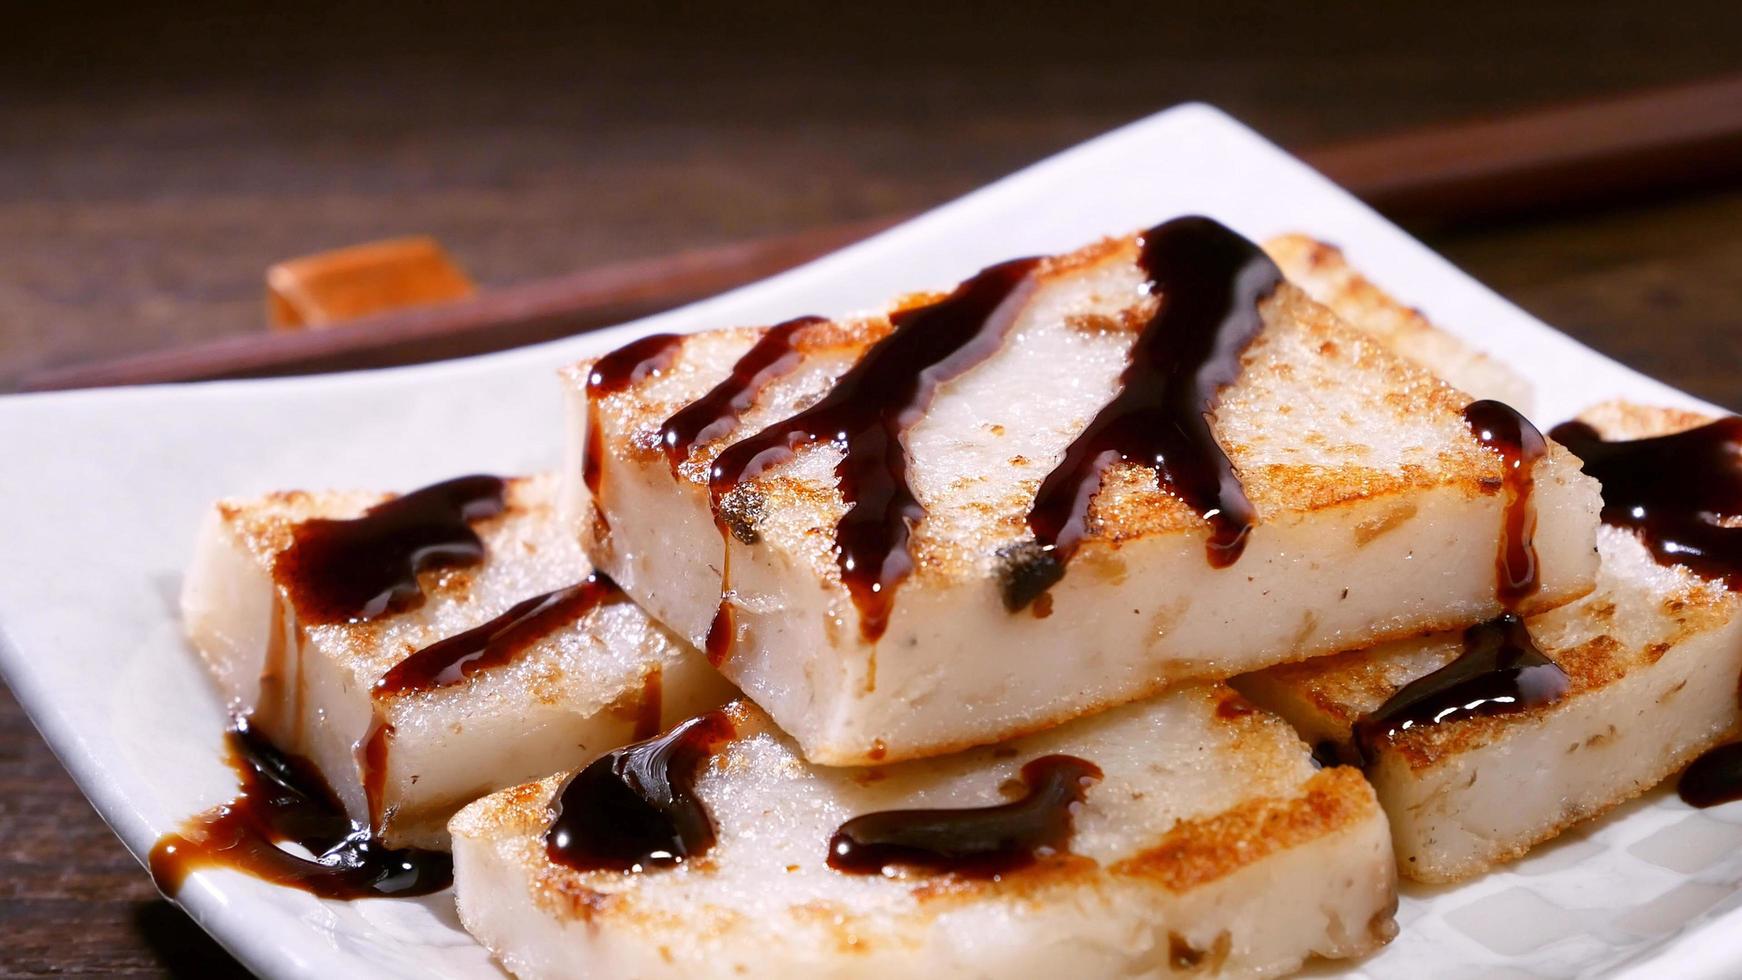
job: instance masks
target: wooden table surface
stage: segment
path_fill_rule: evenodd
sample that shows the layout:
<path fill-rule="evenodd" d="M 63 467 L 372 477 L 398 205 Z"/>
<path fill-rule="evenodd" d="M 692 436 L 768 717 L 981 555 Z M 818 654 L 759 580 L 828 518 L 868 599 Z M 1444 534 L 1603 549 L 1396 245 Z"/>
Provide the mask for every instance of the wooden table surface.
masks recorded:
<path fill-rule="evenodd" d="M 695 8 L 613 24 L 568 6 L 485 17 L 397 4 L 293 11 L 34 9 L 0 38 L 0 392 L 25 370 L 261 328 L 261 272 L 272 260 L 396 233 L 432 232 L 486 285 L 691 246 L 927 207 L 1117 124 L 1189 98 L 1216 102 L 1289 146 L 1742 69 L 1742 14 L 1728 1 L 1633 8 L 1571 3 L 1448 5 L 1281 5 L 1267 13 L 1230 6 L 1197 18 L 1157 5 L 1078 12 L 886 2 L 874 17 L 818 5 L 773 6 L 727 18 Z M 1641 369 L 1731 408 L 1742 407 L 1742 180 L 1735 190 L 1427 235 L 1431 245 L 1544 320 Z M 0 689 L 0 974 L 222 975 L 236 966 L 153 888 L 79 794 L 8 694 Z"/>

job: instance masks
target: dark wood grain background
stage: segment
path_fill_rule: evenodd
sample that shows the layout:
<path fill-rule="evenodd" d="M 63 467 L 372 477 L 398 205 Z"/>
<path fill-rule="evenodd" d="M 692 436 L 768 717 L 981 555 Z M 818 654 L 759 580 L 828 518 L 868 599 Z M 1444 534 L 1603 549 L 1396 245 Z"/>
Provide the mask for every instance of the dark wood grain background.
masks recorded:
<path fill-rule="evenodd" d="M 1093 5 L 1083 9 L 971 4 L 765 5 L 730 12 L 694 4 L 607 15 L 574 5 L 451 7 L 399 3 L 237 12 L 226 7 L 14 9 L 0 38 L 0 392 L 30 369 L 262 329 L 261 271 L 273 260 L 382 236 L 420 231 L 437 235 L 485 285 L 693 246 L 923 208 L 1111 127 L 1185 99 L 1210 100 L 1289 146 L 1742 70 L 1742 9 L 1732 0 L 1671 5 L 1562 3 L 1214 5 Z M 1742 407 L 1742 174 L 1734 189 L 1428 234 L 1431 244 L 1536 315 L 1624 361 L 1731 408 Z M 184 917 L 164 902 L 77 792 L 11 699 L 0 690 L 0 976 L 64 973 L 214 976 L 236 968 Z"/>

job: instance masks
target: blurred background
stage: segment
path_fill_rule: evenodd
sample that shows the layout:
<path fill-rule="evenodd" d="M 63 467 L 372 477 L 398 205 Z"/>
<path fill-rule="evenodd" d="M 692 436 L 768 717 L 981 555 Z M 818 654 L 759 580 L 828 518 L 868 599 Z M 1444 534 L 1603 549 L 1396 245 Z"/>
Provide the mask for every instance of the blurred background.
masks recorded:
<path fill-rule="evenodd" d="M 1110 128 L 1184 100 L 1212 101 L 1291 149 L 1554 102 L 1608 96 L 1742 71 L 1742 5 L 1726 0 L 1666 4 L 1516 3 L 1414 4 L 1002 5 L 890 2 L 847 10 L 830 4 L 448 5 L 390 1 L 334 7 L 13 5 L 0 36 L 0 392 L 36 370 L 263 330 L 263 270 L 282 259 L 401 233 L 433 234 L 485 288 L 685 249 L 921 210 Z M 1732 186 L 1627 198 L 1593 208 L 1418 228 L 1429 243 L 1537 316 L 1636 366 L 1733 409 L 1742 401 L 1742 175 Z M 0 974 L 213 975 L 232 969 L 221 952 L 165 902 L 89 809 L 13 703 L 0 691 Z"/>

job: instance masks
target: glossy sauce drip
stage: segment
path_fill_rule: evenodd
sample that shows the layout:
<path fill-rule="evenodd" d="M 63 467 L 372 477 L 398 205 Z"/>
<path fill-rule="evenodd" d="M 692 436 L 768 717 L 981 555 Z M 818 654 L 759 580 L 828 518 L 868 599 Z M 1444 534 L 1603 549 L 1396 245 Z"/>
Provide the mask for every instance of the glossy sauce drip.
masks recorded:
<path fill-rule="evenodd" d="M 708 758 L 735 734 L 733 723 L 725 712 L 716 710 L 686 721 L 664 735 L 609 752 L 577 773 L 552 800 L 556 815 L 545 835 L 546 853 L 552 861 L 579 870 L 643 871 L 676 865 L 705 853 L 714 844 L 715 828 L 705 808 L 694 792 L 695 782 Z"/>
<path fill-rule="evenodd" d="M 353 748 L 364 791 L 372 829 L 379 831 L 384 825 L 385 812 L 384 795 L 390 746 L 395 728 L 377 716 L 372 723 L 363 741 Z"/>
<path fill-rule="evenodd" d="M 1258 306 L 1284 281 L 1276 265 L 1254 244 L 1213 220 L 1192 216 L 1172 220 L 1143 233 L 1138 261 L 1160 305 L 1134 341 L 1118 391 L 1067 449 L 1061 461 L 1043 480 L 1027 520 L 1040 552 L 1006 589 L 1005 602 L 1012 610 L 1024 607 L 1057 582 L 1086 534 L 1087 516 L 1106 469 L 1117 461 L 1153 467 L 1160 487 L 1175 495 L 1211 523 L 1207 560 L 1218 569 L 1233 564 L 1241 554 L 1256 516 L 1229 459 L 1217 443 L 1207 417 L 1217 405 L 1221 391 L 1238 377 L 1243 352 L 1263 328 Z"/>
<path fill-rule="evenodd" d="M 624 596 L 615 582 L 602 572 L 594 571 L 582 583 L 524 600 L 488 622 L 420 649 L 390 669 L 375 685 L 376 694 L 401 694 L 428 691 L 457 685 L 481 671 L 503 666 L 549 635 L 573 623 L 602 604 L 620 600 Z"/>
<path fill-rule="evenodd" d="M 1467 405 L 1463 414 L 1472 432 L 1483 445 L 1497 452 L 1503 461 L 1503 489 L 1505 501 L 1501 542 L 1497 562 L 1497 595 L 1507 610 L 1539 590 L 1538 562 L 1533 540 L 1536 524 L 1536 511 L 1533 497 L 1535 464 L 1546 452 L 1546 442 L 1535 426 L 1509 406 L 1495 400 L 1480 400 Z"/>
<path fill-rule="evenodd" d="M 1451 663 L 1402 687 L 1374 712 L 1354 725 L 1355 746 L 1371 761 L 1377 743 L 1411 728 L 1461 719 L 1517 713 L 1559 699 L 1569 688 L 1568 676 L 1536 646 L 1519 616 L 1509 613 L 1466 629 L 1463 639 L 1464 651 Z"/>
<path fill-rule="evenodd" d="M 736 620 L 735 611 L 729 601 L 722 600 L 710 625 L 705 642 L 705 654 L 710 664 L 717 668 L 723 665 L 729 656 L 733 646 L 736 628 Z"/>
<path fill-rule="evenodd" d="M 365 621 L 418 606 L 424 599 L 417 574 L 429 568 L 474 565 L 483 559 L 485 548 L 470 522 L 499 514 L 505 506 L 505 483 L 498 477 L 477 475 L 450 480 L 389 500 L 350 520 L 310 519 L 294 527 L 292 544 L 275 559 L 273 574 L 292 596 L 299 620 L 306 624 Z"/>
<path fill-rule="evenodd" d="M 770 327 L 748 351 L 735 362 L 727 378 L 699 398 L 668 418 L 661 428 L 660 441 L 674 473 L 689 457 L 696 446 L 722 438 L 730 433 L 742 414 L 771 382 L 792 372 L 803 360 L 796 344 L 797 337 L 806 327 L 827 322 L 823 317 L 803 316 Z"/>
<path fill-rule="evenodd" d="M 603 480 L 604 450 L 600 403 L 604 396 L 620 392 L 668 368 L 678 352 L 682 338 L 674 334 L 655 334 L 635 340 L 595 360 L 587 381 L 587 412 L 585 442 L 583 449 L 582 472 L 583 480 L 596 504 L 599 500 Z M 602 520 L 602 512 L 595 508 Z"/>
<path fill-rule="evenodd" d="M 1683 801 L 1695 807 L 1704 808 L 1742 800 L 1742 742 L 1732 742 L 1709 750 L 1694 761 L 1683 773 L 1678 782 L 1678 793 Z"/>
<path fill-rule="evenodd" d="M 1730 416 L 1693 429 L 1657 437 L 1627 441 L 1605 442 L 1593 428 L 1580 422 L 1566 422 L 1552 430 L 1552 436 L 1583 460 L 1583 471 L 1602 483 L 1603 522 L 1635 531 L 1660 564 L 1680 564 L 1703 577 L 1724 582 L 1731 590 L 1742 590 L 1742 417 Z"/>
<path fill-rule="evenodd" d="M 1500 455 L 1505 502 L 1496 561 L 1496 595 L 1506 612 L 1463 632 L 1463 652 L 1449 664 L 1404 686 L 1374 712 L 1354 725 L 1354 745 L 1341 752 L 1344 761 L 1369 760 L 1378 741 L 1410 728 L 1463 718 L 1513 713 L 1560 698 L 1570 686 L 1567 674 L 1538 648 L 1515 610 L 1520 602 L 1540 589 L 1538 561 L 1533 539 L 1537 520 L 1534 499 L 1534 467 L 1546 452 L 1546 443 L 1537 428 L 1513 408 L 1495 400 L 1479 400 L 1465 407 L 1464 418 L 1477 440 Z"/>
<path fill-rule="evenodd" d="M 423 648 L 390 669 L 374 686 L 374 694 L 399 695 L 426 692 L 458 685 L 480 672 L 506 665 L 542 639 L 576 621 L 601 604 L 622 600 L 623 594 L 613 580 L 597 570 L 577 585 L 524 600 L 491 621 Z M 379 829 L 384 815 L 383 798 L 393 726 L 381 720 L 380 709 L 364 740 L 357 747 L 356 756 L 373 826 Z M 639 705 L 635 738 L 658 733 L 660 678 L 656 670 L 648 675 L 653 701 L 654 727 L 645 734 L 646 691 Z"/>
<path fill-rule="evenodd" d="M 1312 748 L 1311 755 L 1313 763 L 1319 768 L 1330 768 L 1342 765 L 1351 765 L 1359 767 L 1363 762 L 1358 753 L 1353 751 L 1349 745 L 1333 739 L 1319 740 Z"/>
<path fill-rule="evenodd" d="M 859 612 L 862 636 L 873 642 L 886 630 L 896 587 L 913 571 L 908 545 L 912 527 L 924 514 L 909 485 L 903 434 L 925 414 L 941 384 L 959 376 L 997 352 L 1031 288 L 1038 259 L 1017 259 L 987 268 L 938 301 L 892 314 L 893 331 L 873 346 L 816 404 L 726 449 L 713 463 L 710 480 L 716 508 L 731 489 L 790 459 L 800 447 L 832 440 L 844 451 L 835 473 L 848 510 L 835 529 L 842 578 Z"/>
<path fill-rule="evenodd" d="M 1574 420 L 1555 427 L 1550 434 L 1582 460 L 1584 472 L 1601 482 L 1604 523 L 1634 530 L 1660 565 L 1683 565 L 1702 577 L 1723 582 L 1730 590 L 1742 590 L 1742 417 L 1729 416 L 1698 427 L 1671 434 L 1635 440 L 1607 441 L 1591 426 Z M 1742 742 L 1731 742 L 1706 751 L 1685 770 L 1678 783 L 1678 793 L 1685 802 L 1701 808 L 1742 800 Z"/>
<path fill-rule="evenodd" d="M 911 867 L 972 877 L 991 877 L 1032 865 L 1040 857 L 1067 852 L 1072 826 L 1072 806 L 1083 802 L 1088 784 L 1102 778 L 1101 770 L 1090 762 L 1067 755 L 1051 755 L 1029 761 L 1020 772 L 1027 791 L 1021 800 L 979 808 L 895 810 L 862 815 L 845 822 L 829 841 L 828 865 L 842 872 L 878 875 L 890 867 Z"/>
<path fill-rule="evenodd" d="M 449 854 L 414 849 L 390 850 L 350 820 L 312 762 L 280 751 L 243 722 L 228 735 L 231 760 L 242 786 L 236 799 L 188 821 L 181 830 L 160 838 L 149 856 L 150 871 L 161 892 L 174 897 L 190 872 L 202 867 L 229 867 L 273 883 L 298 888 L 321 897 L 343 899 L 427 894 L 445 888 L 452 880 L 452 863 Z M 279 848 L 284 842 L 297 844 L 316 856 L 311 860 Z"/>

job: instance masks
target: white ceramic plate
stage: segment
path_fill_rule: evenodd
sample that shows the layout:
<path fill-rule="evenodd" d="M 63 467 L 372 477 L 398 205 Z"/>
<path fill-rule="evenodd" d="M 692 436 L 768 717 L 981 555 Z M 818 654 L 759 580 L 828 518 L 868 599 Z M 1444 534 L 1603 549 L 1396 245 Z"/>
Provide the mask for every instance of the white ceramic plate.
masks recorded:
<path fill-rule="evenodd" d="M 610 331 L 501 354 L 419 367 L 320 377 L 23 396 L 0 399 L 0 666 L 16 694 L 91 801 L 136 856 L 184 817 L 230 796 L 234 782 L 221 761 L 222 707 L 182 639 L 174 602 L 198 520 L 214 498 L 293 487 L 408 488 L 464 471 L 527 472 L 555 465 L 560 427 L 554 368 L 644 333 L 770 322 L 803 312 L 845 313 L 922 286 L 946 286 L 986 264 L 1019 254 L 1061 250 L 1188 212 L 1208 213 L 1254 238 L 1296 229 L 1342 244 L 1358 267 L 1437 321 L 1514 364 L 1538 386 L 1536 421 L 1557 423 L 1588 403 L 1613 396 L 1699 408 L 1702 404 L 1586 349 L 1508 304 L 1278 148 L 1212 108 L 1184 105 L 1087 143 L 864 243 L 750 288 Z M 1410 889 L 1399 912 L 1402 936 L 1381 954 L 1355 965 L 1324 964 L 1370 976 L 1565 975 L 1618 972 L 1721 976 L 1742 973 L 1742 806 L 1695 812 L 1662 791 L 1540 850 L 1510 870 L 1453 889 Z M 459 928 L 449 900 L 327 902 L 224 871 L 195 874 L 179 902 L 251 969 L 269 976 L 500 976 L 486 953 Z"/>

